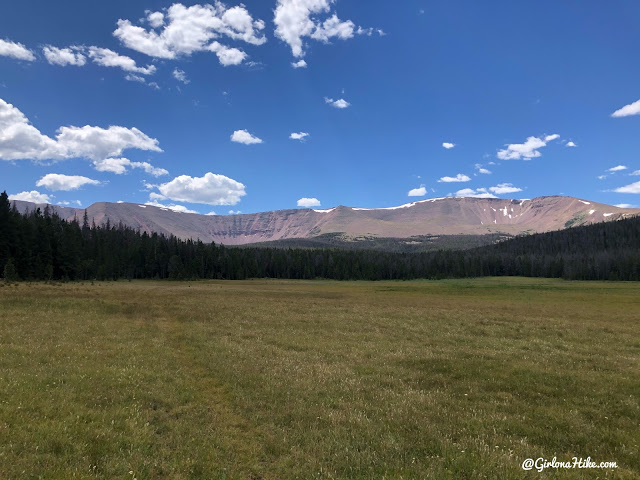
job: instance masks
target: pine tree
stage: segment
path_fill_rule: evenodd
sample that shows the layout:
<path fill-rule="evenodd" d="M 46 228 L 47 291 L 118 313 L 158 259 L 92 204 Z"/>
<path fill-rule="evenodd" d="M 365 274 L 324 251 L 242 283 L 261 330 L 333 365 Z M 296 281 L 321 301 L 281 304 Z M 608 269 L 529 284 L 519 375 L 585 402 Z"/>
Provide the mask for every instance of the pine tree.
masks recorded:
<path fill-rule="evenodd" d="M 18 278 L 16 269 L 12 258 L 9 258 L 4 267 L 3 275 L 6 282 L 13 282 L 17 280 Z"/>

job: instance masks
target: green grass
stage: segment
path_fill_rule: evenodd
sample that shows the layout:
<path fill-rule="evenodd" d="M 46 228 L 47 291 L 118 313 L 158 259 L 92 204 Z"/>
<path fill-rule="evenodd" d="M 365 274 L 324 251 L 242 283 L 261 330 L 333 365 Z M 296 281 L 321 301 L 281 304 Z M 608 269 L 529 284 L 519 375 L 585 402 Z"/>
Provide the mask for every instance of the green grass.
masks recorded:
<path fill-rule="evenodd" d="M 475 280 L 396 282 L 265 281 L 176 283 L 148 282 L 49 285 L 27 284 L 0 287 L 0 478 L 212 479 L 367 478 L 640 478 L 640 284 L 502 278 Z M 619 463 L 617 470 L 523 472 L 520 466 L 525 457 L 567 460 L 575 456 Z"/>

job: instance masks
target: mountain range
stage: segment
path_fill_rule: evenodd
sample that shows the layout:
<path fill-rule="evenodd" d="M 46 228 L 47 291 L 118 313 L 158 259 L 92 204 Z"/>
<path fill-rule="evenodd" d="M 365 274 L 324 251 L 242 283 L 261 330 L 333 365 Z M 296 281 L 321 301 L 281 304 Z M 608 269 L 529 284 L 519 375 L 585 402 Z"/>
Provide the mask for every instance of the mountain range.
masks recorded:
<path fill-rule="evenodd" d="M 640 214 L 640 209 L 623 208 L 566 196 L 549 196 L 523 200 L 461 197 L 433 198 L 409 203 L 395 207 L 377 208 L 358 208 L 342 206 L 326 209 L 295 209 L 222 216 L 177 212 L 167 208 L 143 204 L 98 202 L 86 208 L 89 221 L 101 226 L 108 221 L 113 225 L 121 224 L 150 233 L 154 232 L 186 239 L 190 238 L 229 245 L 240 245 L 290 239 L 310 239 L 329 234 L 340 234 L 353 237 L 364 236 L 373 237 L 406 238 L 428 235 L 514 235 L 544 232 L 605 221 L 612 221 Z M 49 205 L 50 210 L 65 219 L 82 221 L 86 209 Z M 46 204 L 37 204 L 15 200 L 16 209 L 23 212 L 46 208 Z"/>

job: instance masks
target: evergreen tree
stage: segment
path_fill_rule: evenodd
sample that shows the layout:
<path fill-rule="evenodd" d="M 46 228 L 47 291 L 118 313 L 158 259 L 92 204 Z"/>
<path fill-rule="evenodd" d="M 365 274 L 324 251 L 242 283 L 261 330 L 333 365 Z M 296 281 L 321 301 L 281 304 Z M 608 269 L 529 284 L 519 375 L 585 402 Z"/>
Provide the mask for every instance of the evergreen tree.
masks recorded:
<path fill-rule="evenodd" d="M 12 258 L 9 258 L 4 267 L 3 274 L 4 278 L 6 282 L 14 282 L 14 281 L 18 280 L 17 272 Z"/>

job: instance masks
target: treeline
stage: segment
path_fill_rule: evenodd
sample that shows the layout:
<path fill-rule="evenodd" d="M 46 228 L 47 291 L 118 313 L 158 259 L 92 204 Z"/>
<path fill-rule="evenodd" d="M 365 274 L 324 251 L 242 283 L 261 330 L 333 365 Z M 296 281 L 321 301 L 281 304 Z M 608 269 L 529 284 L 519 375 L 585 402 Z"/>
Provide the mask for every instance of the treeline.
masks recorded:
<path fill-rule="evenodd" d="M 97 226 L 85 215 L 83 219 L 67 222 L 45 208 L 22 214 L 12 207 L 5 192 L 0 195 L 0 271 L 6 279 L 39 280 L 193 279 L 237 279 L 256 278 L 366 280 L 473 277 L 510 275 L 588 280 L 640 280 L 640 217 L 517 238 L 493 245 L 462 251 L 445 250 L 423 253 L 399 253 L 361 250 L 315 249 L 233 248 L 153 234 L 141 233 L 125 226 L 106 224 Z"/>
<path fill-rule="evenodd" d="M 300 248 L 323 249 L 370 250 L 403 253 L 418 253 L 442 250 L 464 250 L 493 244 L 513 236 L 500 233 L 491 233 L 482 235 L 476 234 L 430 235 L 415 236 L 408 238 L 379 237 L 367 235 L 346 235 L 342 233 L 327 233 L 310 238 L 294 238 L 255 243 L 239 246 L 243 248 Z"/>

